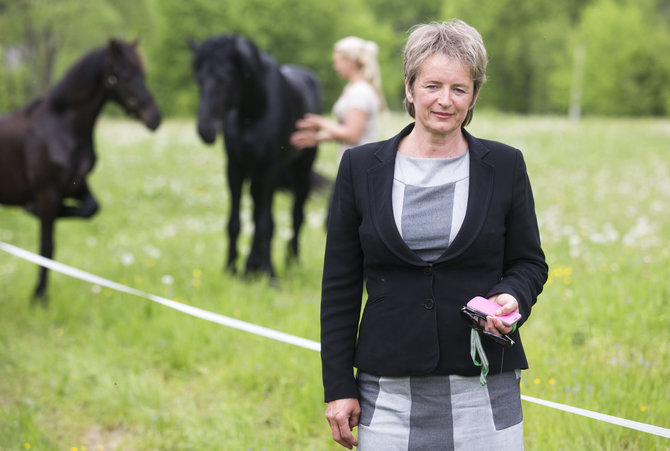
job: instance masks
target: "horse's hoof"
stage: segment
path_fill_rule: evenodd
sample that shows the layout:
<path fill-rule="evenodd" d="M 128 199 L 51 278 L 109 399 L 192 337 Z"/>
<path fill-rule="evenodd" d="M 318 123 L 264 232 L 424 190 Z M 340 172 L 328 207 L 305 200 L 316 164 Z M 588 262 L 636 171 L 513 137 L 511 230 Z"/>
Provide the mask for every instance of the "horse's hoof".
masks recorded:
<path fill-rule="evenodd" d="M 229 263 L 224 266 L 223 271 L 224 273 L 228 273 L 234 276 L 236 276 L 238 273 L 236 266 L 233 264 Z"/>
<path fill-rule="evenodd" d="M 277 289 L 281 288 L 281 285 L 279 280 L 280 279 L 275 276 L 271 276 L 268 280 L 268 286 L 272 288 Z"/>
<path fill-rule="evenodd" d="M 39 305 L 41 307 L 45 309 L 49 308 L 48 307 L 48 298 L 46 294 L 42 293 L 36 293 L 31 297 L 30 302 L 31 307 L 35 307 Z"/>

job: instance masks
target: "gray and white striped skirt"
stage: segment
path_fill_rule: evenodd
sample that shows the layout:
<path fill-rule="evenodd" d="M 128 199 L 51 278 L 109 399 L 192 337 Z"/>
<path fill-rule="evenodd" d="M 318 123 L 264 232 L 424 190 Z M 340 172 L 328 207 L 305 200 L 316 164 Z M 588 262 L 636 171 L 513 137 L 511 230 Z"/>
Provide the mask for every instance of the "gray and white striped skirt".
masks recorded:
<path fill-rule="evenodd" d="M 520 392 L 520 370 L 488 376 L 488 383 L 484 386 L 480 385 L 479 377 L 465 377 L 453 375 L 436 375 L 416 377 L 380 377 L 361 372 L 357 376 L 360 396 L 361 414 L 358 430 L 358 451 L 423 450 L 480 450 L 514 451 L 523 450 L 523 428 Z"/>

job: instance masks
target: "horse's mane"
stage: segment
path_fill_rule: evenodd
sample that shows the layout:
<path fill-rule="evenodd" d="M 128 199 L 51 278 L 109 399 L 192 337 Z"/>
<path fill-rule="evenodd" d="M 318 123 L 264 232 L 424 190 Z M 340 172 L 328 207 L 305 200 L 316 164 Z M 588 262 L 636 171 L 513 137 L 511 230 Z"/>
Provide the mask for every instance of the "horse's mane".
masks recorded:
<path fill-rule="evenodd" d="M 252 41 L 239 35 L 233 34 L 220 34 L 202 43 L 197 54 L 197 61 L 203 61 L 208 59 L 217 64 L 227 64 L 226 57 L 228 57 L 231 45 L 234 49 L 234 52 L 247 64 L 243 69 L 249 70 L 253 65 L 254 76 L 262 77 L 262 74 L 271 67 L 278 67 L 272 56 L 260 48 Z"/>
<path fill-rule="evenodd" d="M 194 62 L 196 66 L 200 66 L 204 62 L 210 60 L 216 63 L 220 63 L 223 55 L 224 49 L 228 46 L 232 39 L 232 36 L 226 35 L 218 35 L 203 42 L 197 49 Z"/>
<path fill-rule="evenodd" d="M 238 107 L 248 111 L 252 110 L 256 113 L 264 109 L 267 101 L 267 95 L 266 76 L 269 71 L 274 70 L 278 71 L 278 66 L 271 55 L 259 48 L 250 40 L 235 34 L 222 34 L 211 38 L 201 44 L 196 54 L 196 66 L 207 60 L 216 65 L 230 64 L 230 55 L 236 54 L 236 65 L 246 83 L 240 87 L 244 93 L 246 101 Z M 251 87 L 248 91 L 245 87 Z"/>
<path fill-rule="evenodd" d="M 101 72 L 105 50 L 105 47 L 99 47 L 89 52 L 81 58 L 71 67 L 60 81 L 55 86 L 49 94 L 50 102 L 50 106 L 57 112 L 61 112 L 73 105 L 89 98 L 94 90 L 100 85 L 102 81 Z"/>
<path fill-rule="evenodd" d="M 27 104 L 18 109 L 17 112 L 28 115 L 31 115 L 38 106 L 42 104 L 44 100 L 44 96 L 41 96 L 34 99 Z"/>

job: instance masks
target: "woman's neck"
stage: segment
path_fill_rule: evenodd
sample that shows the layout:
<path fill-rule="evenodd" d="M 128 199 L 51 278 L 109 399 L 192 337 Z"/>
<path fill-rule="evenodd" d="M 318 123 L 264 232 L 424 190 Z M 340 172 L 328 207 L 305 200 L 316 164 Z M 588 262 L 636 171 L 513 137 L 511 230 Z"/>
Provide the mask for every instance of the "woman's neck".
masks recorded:
<path fill-rule="evenodd" d="M 448 135 L 438 135 L 420 131 L 415 127 L 410 134 L 402 140 L 399 146 L 399 152 L 408 156 L 422 158 L 452 158 L 457 157 L 466 152 L 468 147 L 466 139 L 460 129 Z"/>
<path fill-rule="evenodd" d="M 357 82 L 365 80 L 364 79 L 362 73 L 358 71 L 351 73 L 347 80 L 349 84 L 353 84 Z"/>

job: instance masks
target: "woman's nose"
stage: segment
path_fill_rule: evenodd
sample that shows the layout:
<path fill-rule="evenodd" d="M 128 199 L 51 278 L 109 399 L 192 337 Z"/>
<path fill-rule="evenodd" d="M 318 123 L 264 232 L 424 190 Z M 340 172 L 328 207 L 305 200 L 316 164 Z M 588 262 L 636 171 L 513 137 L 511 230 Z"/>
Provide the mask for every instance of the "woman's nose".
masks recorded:
<path fill-rule="evenodd" d="M 451 93 L 449 89 L 441 89 L 439 93 L 438 102 L 442 105 L 451 105 L 452 101 Z"/>

